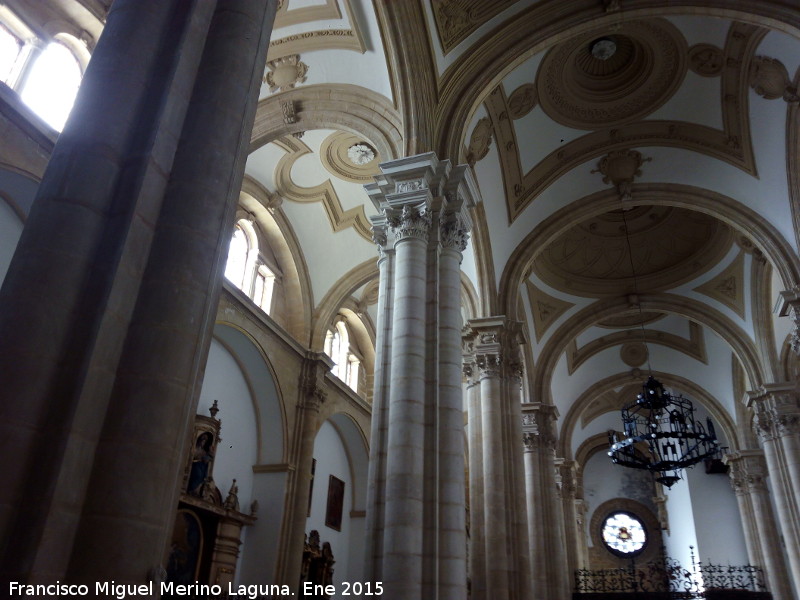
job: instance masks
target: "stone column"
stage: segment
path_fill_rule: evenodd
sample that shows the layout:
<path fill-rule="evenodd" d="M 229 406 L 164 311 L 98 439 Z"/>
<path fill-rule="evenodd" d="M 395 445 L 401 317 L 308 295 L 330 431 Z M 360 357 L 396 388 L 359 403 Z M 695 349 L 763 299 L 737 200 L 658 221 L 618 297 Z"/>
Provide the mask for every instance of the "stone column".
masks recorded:
<path fill-rule="evenodd" d="M 565 535 L 564 544 L 566 558 L 565 565 L 566 574 L 564 579 L 568 584 L 574 580 L 575 570 L 579 568 L 580 563 L 578 546 L 580 538 L 576 508 L 576 493 L 577 489 L 576 466 L 574 461 L 558 459 L 556 463 L 558 474 L 558 484 L 561 500 Z"/>
<path fill-rule="evenodd" d="M 480 461 L 482 469 L 482 497 L 477 497 L 475 502 L 481 502 L 483 547 L 475 550 L 478 555 L 473 560 L 473 577 L 484 585 L 473 589 L 473 598 L 503 598 L 530 599 L 530 562 L 527 550 L 527 533 L 528 529 L 525 497 L 523 463 L 518 441 L 522 435 L 520 423 L 521 364 L 519 360 L 519 325 L 501 316 L 470 320 L 466 343 L 474 355 L 478 372 L 480 396 L 480 446 L 470 447 L 471 463 Z M 498 552 L 498 548 L 506 548 L 505 552 Z M 476 405 L 473 410 L 478 413 Z"/>
<path fill-rule="evenodd" d="M 555 455 L 557 410 L 555 406 L 541 403 L 523 404 L 523 439 L 525 446 L 526 472 L 526 487 L 528 498 L 529 537 L 534 589 L 534 597 L 558 600 L 565 600 L 568 586 L 565 567 L 566 559 L 563 538 L 563 525 L 559 528 L 559 519 L 563 524 L 563 514 L 557 497 Z"/>
<path fill-rule="evenodd" d="M 202 52 L 202 56 L 148 253 L 139 246 L 138 259 L 146 258 L 136 303 L 124 343 L 92 469 L 92 474 L 68 574 L 76 581 L 112 580 L 135 583 L 145 578 L 145 561 L 165 562 L 179 492 L 177 483 L 183 465 L 185 445 L 200 392 L 222 285 L 222 279 L 265 63 L 276 3 L 245 0 L 217 0 Z M 102 326 L 117 327 L 113 315 Z M 179 8 L 199 5 L 180 2 Z M 138 9 L 128 17 L 138 19 Z"/>
<path fill-rule="evenodd" d="M 376 326 L 377 338 L 374 375 L 367 499 L 366 530 L 369 534 L 365 546 L 365 576 L 368 581 L 371 574 L 383 572 L 383 540 L 385 516 L 386 457 L 388 434 L 388 408 L 389 384 L 392 336 L 391 337 L 392 308 L 390 300 L 393 296 L 394 276 L 394 249 L 388 242 L 388 225 L 385 218 L 374 218 L 373 223 L 373 238 L 378 248 L 379 290 Z"/>
<path fill-rule="evenodd" d="M 766 482 L 767 470 L 763 452 L 756 450 L 743 450 L 725 455 L 724 460 L 729 466 L 731 482 L 738 501 L 750 563 L 764 569 L 768 587 L 775 600 L 791 600 L 792 594 L 780 541 L 780 537 L 773 513 Z"/>
<path fill-rule="evenodd" d="M 470 534 L 469 570 L 471 586 L 471 598 L 477 600 L 487 598 L 485 561 L 486 557 L 484 495 L 483 438 L 482 425 L 480 384 L 471 342 L 465 341 L 464 372 L 467 382 L 468 434 Z"/>
<path fill-rule="evenodd" d="M 220 19 L 212 26 L 215 9 L 237 3 L 117 0 L 109 12 L 104 33 L 85 75 L 73 111 L 55 147 L 0 295 L 0 361 L 16 367 L 0 371 L 0 388 L 17 402 L 0 407 L 3 453 L 16 459 L 9 463 L 0 495 L 0 537 L 7 543 L 0 559 L 3 578 L 32 583 L 63 580 L 69 568 L 72 580 L 141 583 L 161 561 L 174 517 L 183 446 L 194 409 L 216 304 L 197 300 L 183 285 L 186 279 L 208 291 L 208 265 L 216 272 L 217 259 L 176 236 L 167 264 L 159 265 L 165 253 L 156 247 L 163 216 L 178 199 L 166 200 L 167 187 L 177 181 L 180 157 L 192 156 L 191 175 L 202 193 L 178 198 L 193 213 L 180 227 L 190 233 L 196 221 L 208 218 L 202 203 L 210 198 L 223 207 L 238 197 L 236 170 L 230 168 L 229 159 L 244 161 L 275 5 L 260 6 L 261 15 L 247 14 L 247 26 L 239 28 L 239 51 L 212 42 L 226 39 Z M 200 115 L 204 85 L 226 90 L 217 99 L 236 120 L 221 122 Z M 148 302 L 165 318 L 189 333 L 142 331 L 140 320 Z M 196 162 L 210 150 L 226 158 L 209 171 Z M 171 269 L 168 288 L 151 285 L 155 268 Z M 143 347 L 134 363 L 120 357 L 138 335 Z M 214 60 L 237 65 L 226 70 L 224 85 L 213 71 Z M 230 225 L 217 223 L 212 244 Z M 123 382 L 122 372 L 140 369 L 138 375 Z M 222 187 L 217 172 L 227 168 Z"/>
<path fill-rule="evenodd" d="M 383 582 L 385 590 L 399 600 L 419 600 L 422 596 L 462 600 L 466 595 L 466 558 L 463 401 L 461 397 L 460 321 L 460 261 L 470 223 L 466 209 L 477 199 L 477 188 L 467 166 L 454 167 L 430 153 L 382 164 L 375 183 L 365 186 L 381 215 L 372 221 L 379 246 L 393 248 L 394 255 L 380 273 L 388 278 L 382 315 L 391 326 L 379 326 L 377 345 L 384 352 L 375 362 L 380 381 L 389 386 L 378 390 L 378 411 L 373 413 L 373 430 L 378 429 L 371 451 L 377 462 L 370 468 L 369 531 L 372 547 L 367 579 Z"/>
<path fill-rule="evenodd" d="M 276 583 L 289 585 L 291 590 L 296 590 L 299 584 L 302 562 L 303 545 L 305 537 L 314 446 L 316 436 L 320 426 L 319 417 L 320 408 L 327 395 L 325 391 L 325 377 L 333 365 L 332 359 L 323 353 L 313 353 L 309 352 L 305 359 L 300 377 L 299 396 L 296 408 L 293 441 L 290 457 L 296 468 L 289 472 L 284 516 L 284 520 L 287 525 L 283 532 L 276 570 Z"/>
<path fill-rule="evenodd" d="M 755 411 L 755 427 L 761 443 L 772 483 L 772 488 L 778 520 L 788 556 L 790 570 L 795 589 L 800 589 L 800 553 L 795 550 L 800 547 L 800 451 L 800 408 L 797 394 L 792 384 L 773 384 L 765 386 L 758 392 L 750 394 L 749 404 Z"/>

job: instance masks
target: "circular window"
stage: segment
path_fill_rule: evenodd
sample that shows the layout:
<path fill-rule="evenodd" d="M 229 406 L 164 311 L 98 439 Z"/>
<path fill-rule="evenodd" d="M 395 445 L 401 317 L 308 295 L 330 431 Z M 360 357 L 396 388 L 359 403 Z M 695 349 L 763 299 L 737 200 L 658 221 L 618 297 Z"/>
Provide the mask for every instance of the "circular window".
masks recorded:
<path fill-rule="evenodd" d="M 601 530 L 603 542 L 610 551 L 616 555 L 626 557 L 634 556 L 639 553 L 645 548 L 647 541 L 647 532 L 641 520 L 632 514 L 624 512 L 614 512 L 604 519 Z"/>

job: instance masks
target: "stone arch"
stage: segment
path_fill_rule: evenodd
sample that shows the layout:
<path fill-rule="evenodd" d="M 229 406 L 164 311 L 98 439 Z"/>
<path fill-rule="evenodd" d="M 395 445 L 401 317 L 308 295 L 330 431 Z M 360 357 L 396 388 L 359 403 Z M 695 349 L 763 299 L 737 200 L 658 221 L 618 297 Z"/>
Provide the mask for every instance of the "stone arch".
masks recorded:
<path fill-rule="evenodd" d="M 647 198 L 647 205 L 672 206 L 700 212 L 716 218 L 743 233 L 761 250 L 777 271 L 786 290 L 800 282 L 800 263 L 788 241 L 764 217 L 730 197 L 700 187 L 677 184 L 654 184 L 637 184 L 633 186 L 633 197 Z M 541 250 L 574 224 L 619 207 L 619 197 L 617 191 L 609 189 L 596 192 L 579 199 L 558 211 L 537 225 L 514 250 L 501 277 L 499 306 L 508 314 L 517 314 L 519 295 L 517 291 L 523 282 L 532 262 Z"/>
<path fill-rule="evenodd" d="M 639 294 L 639 300 L 643 310 L 676 314 L 698 322 L 707 326 L 714 331 L 729 344 L 743 365 L 751 386 L 756 388 L 766 382 L 762 366 L 752 341 L 740 327 L 720 312 L 697 301 L 664 293 L 665 294 Z M 580 310 L 556 331 L 541 352 L 542 357 L 534 375 L 533 396 L 549 403 L 551 396 L 551 382 L 556 363 L 566 347 L 567 343 L 585 329 L 606 318 L 628 312 L 636 314 L 637 308 L 631 308 L 626 298 L 618 297 L 596 302 Z"/>
<path fill-rule="evenodd" d="M 339 85 L 317 84 L 293 89 L 262 99 L 258 105 L 251 139 L 250 152 L 285 135 L 316 129 L 339 129 L 366 137 L 375 147 L 384 160 L 391 160 L 402 156 L 402 127 L 400 118 L 393 104 L 385 97 L 373 91 L 353 85 Z M 294 122 L 285 122 L 283 106 L 292 103 L 296 114 Z"/>

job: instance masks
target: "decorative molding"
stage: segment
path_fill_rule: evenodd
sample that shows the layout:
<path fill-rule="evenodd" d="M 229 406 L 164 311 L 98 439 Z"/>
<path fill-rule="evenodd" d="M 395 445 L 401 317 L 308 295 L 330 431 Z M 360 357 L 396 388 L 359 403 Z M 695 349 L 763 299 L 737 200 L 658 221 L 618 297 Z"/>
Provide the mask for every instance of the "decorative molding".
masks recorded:
<path fill-rule="evenodd" d="M 448 53 L 482 25 L 514 4 L 514 0 L 496 0 L 490 3 L 483 0 L 431 0 L 435 24 L 439 40 L 444 54 Z"/>
<path fill-rule="evenodd" d="M 510 106 L 501 83 L 485 97 L 484 105 L 494 125 L 494 130 L 503 177 L 509 222 L 513 222 L 545 189 L 569 171 L 594 158 L 612 151 L 649 146 L 678 147 L 698 152 L 728 163 L 753 176 L 757 175 L 749 128 L 748 91 L 745 82 L 748 76 L 746 68 L 753 51 L 769 30 L 742 23 L 733 23 L 728 34 L 724 51 L 727 57 L 721 77 L 723 129 L 719 130 L 699 124 L 681 121 L 651 120 L 629 122 L 589 133 L 560 146 L 542 159 L 526 173 L 522 172 L 513 120 L 500 118 L 504 114 L 510 114 Z"/>
<path fill-rule="evenodd" d="M 423 240 L 427 243 L 432 223 L 432 214 L 430 208 L 425 203 L 413 207 L 407 204 L 404 205 L 401 210 L 389 209 L 385 209 L 386 217 L 395 239 L 395 244 L 400 241 L 411 238 Z"/>
<path fill-rule="evenodd" d="M 640 120 L 667 102 L 682 84 L 687 68 L 687 49 L 685 40 L 678 29 L 665 19 L 654 18 L 640 21 L 623 22 L 610 34 L 607 26 L 592 30 L 556 45 L 545 54 L 537 73 L 536 83 L 540 105 L 547 115 L 557 122 L 572 128 L 587 130 L 619 126 Z M 592 41 L 605 36 L 614 42 L 616 49 L 610 57 L 603 59 L 594 57 L 590 48 Z"/>
<path fill-rule="evenodd" d="M 339 5 L 339 1 L 343 3 L 348 22 L 341 27 L 321 30 L 303 31 L 284 37 L 271 40 L 268 52 L 268 61 L 289 55 L 328 49 L 333 49 L 353 51 L 363 54 L 366 52 L 366 44 L 351 6 L 351 0 L 326 0 L 326 5 L 309 6 L 291 10 L 291 2 L 284 2 L 282 9 L 278 11 L 273 32 L 285 26 L 310 23 L 321 20 L 341 19 L 342 15 Z"/>
<path fill-rule="evenodd" d="M 644 158 L 640 152 L 628 149 L 611 151 L 598 162 L 597 168 L 592 170 L 592 174 L 600 172 L 603 176 L 603 183 L 614 185 L 619 193 L 621 201 L 628 201 L 632 199 L 631 189 L 634 179 L 642 175 L 641 166 L 646 162 L 650 162 L 652 158 Z"/>
<path fill-rule="evenodd" d="M 620 347 L 620 358 L 625 364 L 631 367 L 640 367 L 645 364 L 648 358 L 648 347 L 642 342 L 634 341 L 632 342 L 627 342 Z"/>
<path fill-rule="evenodd" d="M 526 280 L 525 282 L 534 323 L 534 331 L 537 341 L 540 341 L 544 336 L 547 330 L 561 315 L 574 306 L 574 304 L 554 297 L 543 291 L 533 284 L 530 280 Z"/>
<path fill-rule="evenodd" d="M 311 149 L 301 141 L 291 136 L 286 136 L 275 143 L 287 153 L 279 160 L 275 170 L 275 184 L 278 193 L 288 200 L 302 203 L 321 202 L 323 206 L 334 233 L 348 228 L 353 227 L 357 233 L 367 241 L 372 242 L 372 235 L 371 228 L 363 206 L 359 206 L 344 210 L 334 188 L 329 180 L 312 187 L 302 187 L 294 183 L 291 177 L 292 168 L 295 162 L 303 156 L 312 153 Z"/>
<path fill-rule="evenodd" d="M 337 131 L 325 138 L 320 146 L 319 153 L 320 161 L 326 170 L 339 179 L 353 183 L 364 184 L 374 181 L 374 176 L 380 173 L 379 164 L 381 159 L 369 143 L 364 141 L 361 137 L 351 133 L 341 131 Z M 372 158 L 361 164 L 356 164 L 350 157 L 351 148 L 359 145 L 364 145 L 372 152 Z"/>
<path fill-rule="evenodd" d="M 744 252 L 741 251 L 729 266 L 712 279 L 693 289 L 723 304 L 735 312 L 740 318 L 744 319 L 745 315 L 744 259 Z"/>

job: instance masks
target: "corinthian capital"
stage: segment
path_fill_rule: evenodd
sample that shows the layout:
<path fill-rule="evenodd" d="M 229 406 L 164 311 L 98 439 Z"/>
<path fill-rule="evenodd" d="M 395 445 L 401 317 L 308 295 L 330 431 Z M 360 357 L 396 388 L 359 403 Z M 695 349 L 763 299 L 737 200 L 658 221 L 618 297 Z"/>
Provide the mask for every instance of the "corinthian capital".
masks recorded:
<path fill-rule="evenodd" d="M 440 226 L 440 236 L 441 244 L 444 249 L 454 249 L 462 253 L 466 248 L 469 237 L 469 230 L 467 226 L 461 219 L 455 218 L 451 218 L 442 222 Z"/>
<path fill-rule="evenodd" d="M 386 214 L 388 223 L 394 234 L 396 242 L 409 238 L 416 238 L 427 242 L 432 222 L 432 215 L 430 209 L 424 204 L 414 206 L 404 205 L 399 214 L 395 211 L 391 211 L 387 210 Z"/>
<path fill-rule="evenodd" d="M 757 491 L 766 491 L 767 466 L 762 452 L 755 450 L 744 450 L 740 452 L 734 452 L 727 455 L 723 459 L 730 468 L 729 473 L 733 490 L 738 495 L 745 495 Z"/>

